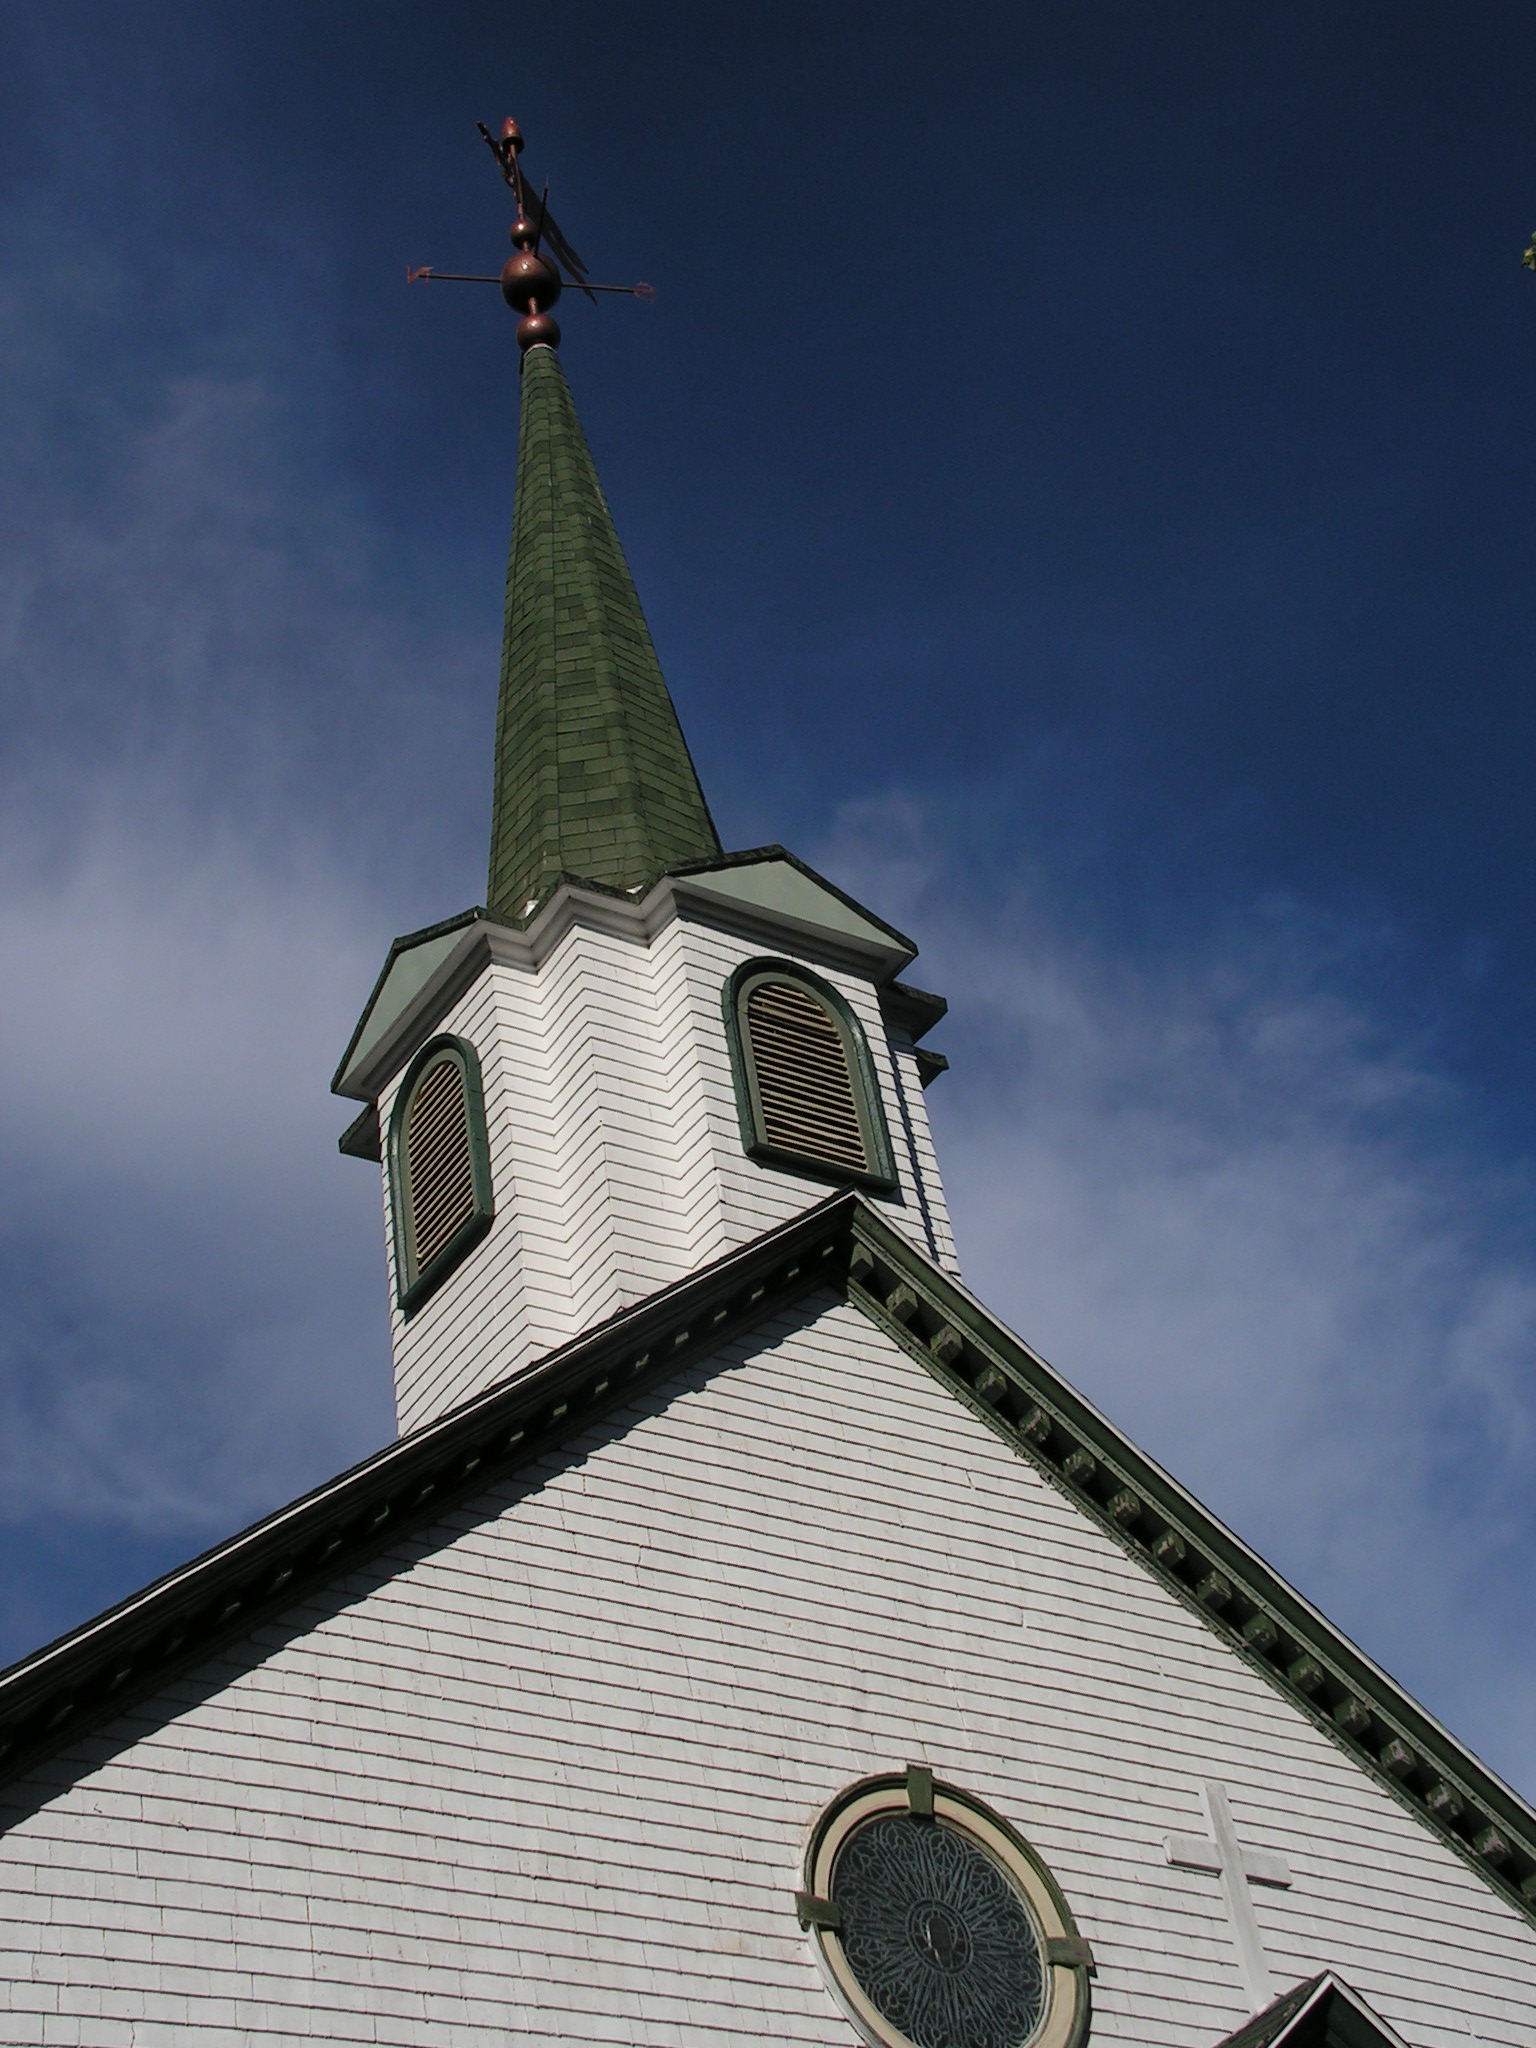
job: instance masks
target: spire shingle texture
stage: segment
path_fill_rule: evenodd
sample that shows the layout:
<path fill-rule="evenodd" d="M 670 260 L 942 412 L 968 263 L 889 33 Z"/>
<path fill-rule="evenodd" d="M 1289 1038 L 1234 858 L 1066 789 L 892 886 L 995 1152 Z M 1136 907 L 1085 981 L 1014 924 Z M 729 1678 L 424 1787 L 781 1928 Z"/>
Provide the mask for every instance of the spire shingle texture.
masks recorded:
<path fill-rule="evenodd" d="M 493 916 L 520 923 L 563 874 L 625 889 L 650 882 L 670 866 L 719 858 L 721 850 L 558 358 L 548 347 L 535 347 L 524 357 L 517 475 L 497 731 L 488 906 Z"/>

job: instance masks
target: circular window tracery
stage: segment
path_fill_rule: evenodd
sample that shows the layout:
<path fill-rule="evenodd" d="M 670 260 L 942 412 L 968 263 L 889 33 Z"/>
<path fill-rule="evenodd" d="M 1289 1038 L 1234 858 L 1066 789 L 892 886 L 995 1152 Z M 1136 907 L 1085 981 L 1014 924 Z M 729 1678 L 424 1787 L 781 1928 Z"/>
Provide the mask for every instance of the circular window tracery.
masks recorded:
<path fill-rule="evenodd" d="M 806 1858 L 807 1892 L 800 1897 L 801 1919 L 812 1929 L 823 1968 L 840 2002 L 872 2048 L 1075 2048 L 1086 2039 L 1088 2019 L 1087 1955 L 1062 1896 L 1044 1865 L 1006 1823 L 981 1804 L 918 1769 L 862 1782 L 838 1799 L 817 1824 Z"/>
<path fill-rule="evenodd" d="M 849 1836 L 834 1865 L 831 1896 L 839 1914 L 841 1944 L 851 1973 L 882 2014 L 918 2048 L 1018 2048 L 1036 2033 L 1044 2005 L 1044 1966 L 1039 1937 L 1024 1905 L 1000 1868 L 970 1839 L 942 1823 L 907 1813 L 888 1813 L 867 1821 Z"/>

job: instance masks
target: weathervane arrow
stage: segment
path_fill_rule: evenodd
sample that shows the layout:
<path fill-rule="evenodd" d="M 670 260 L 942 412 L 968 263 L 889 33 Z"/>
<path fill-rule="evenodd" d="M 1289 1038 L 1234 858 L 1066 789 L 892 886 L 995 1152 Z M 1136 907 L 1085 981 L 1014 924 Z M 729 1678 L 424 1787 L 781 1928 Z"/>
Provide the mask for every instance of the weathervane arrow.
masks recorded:
<path fill-rule="evenodd" d="M 585 265 L 547 209 L 548 181 L 536 203 L 537 220 L 531 219 L 520 159 L 525 142 L 517 122 L 508 116 L 498 140 L 481 122 L 476 127 L 492 152 L 516 204 L 516 218 L 508 233 L 515 251 L 498 275 L 444 272 L 429 265 L 407 270 L 407 282 L 444 281 L 498 284 L 507 303 L 522 315 L 516 334 L 522 351 L 539 344 L 558 347 L 562 332 L 551 311 L 568 282 L 595 303 L 596 293 L 613 293 L 651 300 L 655 289 L 643 281 L 634 285 L 594 284 L 588 278 Z"/>

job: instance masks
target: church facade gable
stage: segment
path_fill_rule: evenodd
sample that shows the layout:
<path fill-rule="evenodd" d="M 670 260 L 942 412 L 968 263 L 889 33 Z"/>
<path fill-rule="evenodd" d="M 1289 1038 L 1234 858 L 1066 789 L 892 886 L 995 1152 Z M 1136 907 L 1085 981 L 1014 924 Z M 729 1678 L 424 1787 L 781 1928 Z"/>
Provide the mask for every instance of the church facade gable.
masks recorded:
<path fill-rule="evenodd" d="M 1276 1990 L 1335 1969 L 1412 2048 L 1527 2043 L 1536 2031 L 1536 1929 L 1525 1914 L 1127 1545 L 1123 1528 L 1009 1440 L 987 1400 L 946 1386 L 929 1336 L 920 1363 L 912 1331 L 952 1285 L 929 1265 L 922 1304 L 870 1308 L 901 1247 L 865 1206 L 845 1197 L 627 1319 L 607 1335 L 382 1455 L 383 1494 L 365 1469 L 338 1504 L 317 1495 L 293 1544 L 335 1524 L 354 1531 L 355 1564 L 82 1735 L 52 1743 L 8 1789 L 0 1850 L 9 2040 L 285 2040 L 650 2042 L 772 2040 L 846 2046 L 851 2037 L 796 1917 L 804 1857 L 819 1815 L 855 1780 L 917 1764 L 1003 1816 L 1046 1867 L 1092 1949 L 1092 2041 L 1212 2048 L 1257 2010 L 1254 1963 Z M 455 1506 L 390 1541 L 391 1523 L 474 1457 Z M 211 1609 L 269 1576 L 274 1550 L 197 1594 Z M 655 1378 L 586 1425 L 580 1404 L 615 1399 L 639 1346 Z M 483 1481 L 515 1431 L 533 1461 Z M 1245 1896 L 1258 1950 L 1245 1960 L 1233 1886 Z"/>

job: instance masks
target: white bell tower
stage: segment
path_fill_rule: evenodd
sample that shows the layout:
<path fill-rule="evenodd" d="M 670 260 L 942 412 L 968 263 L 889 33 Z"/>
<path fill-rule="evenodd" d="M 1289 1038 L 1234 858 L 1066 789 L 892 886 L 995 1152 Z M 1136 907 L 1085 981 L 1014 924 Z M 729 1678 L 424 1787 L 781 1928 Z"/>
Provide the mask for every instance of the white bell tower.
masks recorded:
<path fill-rule="evenodd" d="M 911 942 L 778 847 L 724 856 L 685 744 L 555 350 L 545 341 L 526 351 L 496 761 L 489 904 L 395 943 L 333 1085 L 366 1106 L 341 1145 L 383 1163 L 399 1426 L 408 1432 L 845 1185 L 859 1185 L 919 1247 L 953 1269 L 954 1250 L 922 1092 L 945 1062 L 917 1044 L 946 1006 L 897 979 L 916 955 Z"/>

